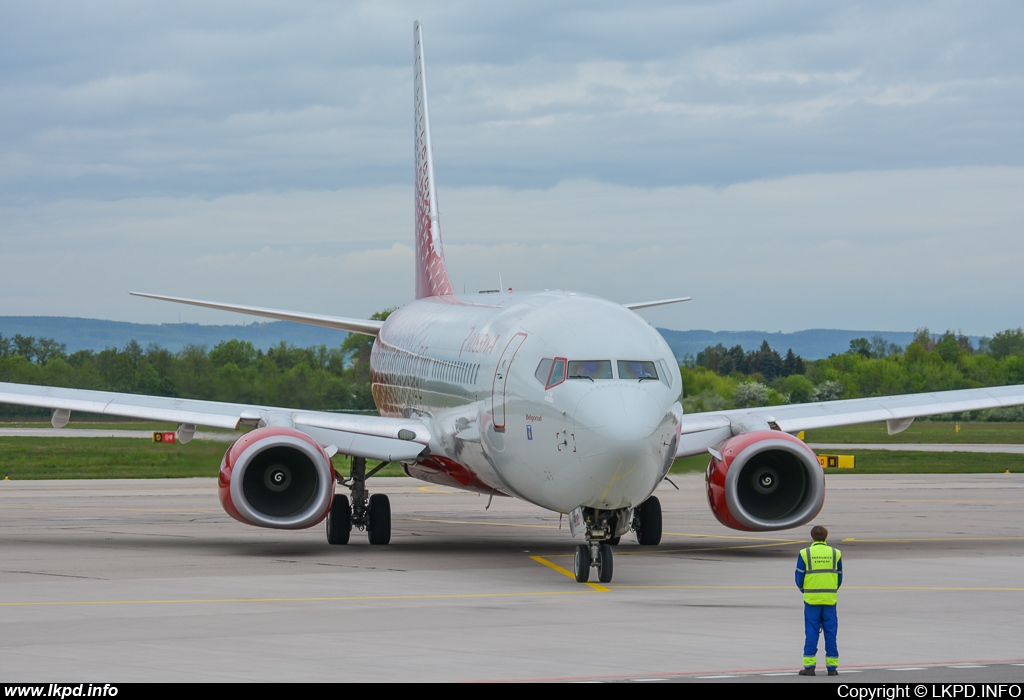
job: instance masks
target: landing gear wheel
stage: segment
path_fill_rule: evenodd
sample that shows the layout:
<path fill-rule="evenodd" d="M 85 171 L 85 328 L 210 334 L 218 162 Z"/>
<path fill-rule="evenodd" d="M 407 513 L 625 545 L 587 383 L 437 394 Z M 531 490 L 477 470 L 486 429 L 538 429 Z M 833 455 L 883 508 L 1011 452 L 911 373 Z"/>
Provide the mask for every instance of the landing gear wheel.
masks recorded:
<path fill-rule="evenodd" d="M 587 544 L 577 545 L 574 561 L 574 568 L 575 580 L 580 583 L 587 583 L 589 579 L 591 564 L 590 550 Z"/>
<path fill-rule="evenodd" d="M 611 547 L 606 543 L 601 543 L 599 550 L 598 575 L 600 583 L 607 583 L 611 582 L 613 574 L 613 553 Z"/>
<path fill-rule="evenodd" d="M 637 539 L 640 545 L 652 546 L 660 543 L 662 536 L 662 511 L 659 498 L 652 496 L 634 510 L 637 522 L 635 528 Z"/>
<path fill-rule="evenodd" d="M 326 518 L 327 541 L 330 545 L 344 545 L 349 543 L 351 528 L 351 508 L 347 495 L 336 495 Z"/>
<path fill-rule="evenodd" d="M 384 545 L 389 544 L 391 536 L 391 512 L 389 498 L 384 494 L 374 494 L 369 497 L 368 506 L 368 526 L 369 544 L 374 545 Z"/>

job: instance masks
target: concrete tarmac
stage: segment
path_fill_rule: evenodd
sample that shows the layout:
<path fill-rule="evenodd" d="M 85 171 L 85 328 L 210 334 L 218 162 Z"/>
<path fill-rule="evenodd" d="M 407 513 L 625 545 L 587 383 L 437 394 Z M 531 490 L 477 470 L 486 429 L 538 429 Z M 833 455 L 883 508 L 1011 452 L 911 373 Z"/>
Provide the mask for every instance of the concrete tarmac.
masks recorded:
<path fill-rule="evenodd" d="M 706 505 L 701 475 L 687 475 L 658 489 L 665 513 L 665 538 L 659 547 L 641 548 L 630 535 L 617 548 L 613 583 L 578 585 L 570 576 L 574 541 L 558 515 L 510 499 L 488 499 L 406 479 L 372 479 L 371 490 L 390 494 L 394 516 L 393 545 L 372 548 L 357 531 L 350 546 L 329 546 L 321 526 L 301 532 L 263 530 L 236 523 L 221 511 L 211 479 L 0 482 L 0 679 L 6 682 L 247 681 L 486 681 L 519 680 L 858 682 L 881 680 L 948 682 L 1018 682 L 1024 679 L 1024 480 L 1021 474 L 905 476 L 828 474 L 826 506 L 816 522 L 831 528 L 830 542 L 844 551 L 845 579 L 839 602 L 841 676 L 797 679 L 803 641 L 802 602 L 792 580 L 797 553 L 810 527 L 778 533 L 738 533 L 717 524 Z"/>

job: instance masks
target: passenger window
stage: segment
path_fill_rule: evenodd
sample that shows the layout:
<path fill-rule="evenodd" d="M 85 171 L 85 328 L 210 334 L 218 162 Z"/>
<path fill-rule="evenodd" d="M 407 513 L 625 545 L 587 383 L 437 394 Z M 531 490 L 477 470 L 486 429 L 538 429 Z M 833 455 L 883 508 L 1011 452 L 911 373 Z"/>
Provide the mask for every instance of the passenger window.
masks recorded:
<path fill-rule="evenodd" d="M 637 380 L 650 379 L 656 380 L 660 378 L 654 361 L 627 361 L 619 360 L 617 363 L 618 374 L 620 379 L 633 379 Z"/>
<path fill-rule="evenodd" d="M 612 379 L 612 369 L 610 360 L 585 360 L 583 361 L 568 361 L 568 379 Z"/>

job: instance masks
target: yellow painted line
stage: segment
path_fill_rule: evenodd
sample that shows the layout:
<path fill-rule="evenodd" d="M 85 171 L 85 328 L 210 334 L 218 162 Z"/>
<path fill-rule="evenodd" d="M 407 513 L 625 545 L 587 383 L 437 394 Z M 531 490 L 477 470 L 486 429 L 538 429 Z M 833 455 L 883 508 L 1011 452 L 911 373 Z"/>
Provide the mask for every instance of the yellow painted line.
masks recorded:
<path fill-rule="evenodd" d="M 741 535 L 706 534 L 696 533 L 683 533 L 663 532 L 663 536 L 672 536 L 696 538 L 718 539 L 729 540 L 752 540 L 760 542 L 768 542 L 770 541 L 784 543 L 788 543 L 792 541 L 791 539 L 782 539 L 778 538 L 761 536 Z"/>
<path fill-rule="evenodd" d="M 874 590 L 897 591 L 927 591 L 980 592 L 1024 592 L 1024 587 L 945 587 L 923 586 L 849 586 L 853 590 Z M 847 586 L 843 586 L 841 590 L 845 590 Z"/>
<path fill-rule="evenodd" d="M 620 589 L 649 589 L 654 590 L 659 589 L 678 590 L 792 590 L 796 591 L 795 585 L 763 586 L 730 586 L 708 585 L 617 585 L 613 588 Z M 845 587 L 839 590 L 845 590 Z"/>
<path fill-rule="evenodd" d="M 993 541 L 1019 541 L 1024 540 L 1023 536 L 988 536 L 984 537 L 957 537 L 935 538 L 889 538 L 875 539 L 853 538 L 845 538 L 840 541 L 844 542 L 887 543 L 937 542 L 952 542 Z"/>
<path fill-rule="evenodd" d="M 223 513 L 223 510 L 194 510 L 127 508 L 110 508 L 86 506 L 77 507 L 73 506 L 13 506 L 0 506 L 0 511 L 7 510 L 13 510 L 44 511 L 50 513 L 68 512 L 131 513 L 177 513 L 192 514 L 215 513 Z"/>
<path fill-rule="evenodd" d="M 1018 587 L 942 587 L 920 586 L 850 586 L 844 585 L 840 590 L 841 592 L 851 590 L 892 591 L 925 592 L 931 591 L 938 592 L 1024 592 L 1024 588 Z M 768 586 L 744 586 L 710 585 L 615 585 L 614 589 L 637 589 L 702 590 L 795 590 L 795 586 L 790 585 Z"/>
<path fill-rule="evenodd" d="M 545 558 L 540 556 L 531 556 L 532 559 L 574 580 L 575 582 L 575 574 L 560 566 L 549 561 Z M 602 585 L 589 582 L 584 585 L 597 592 L 610 592 L 610 589 Z"/>
<path fill-rule="evenodd" d="M 526 524 L 520 523 L 506 523 L 483 521 L 472 521 L 439 519 L 417 518 L 401 518 L 401 520 L 420 522 L 444 524 L 471 525 L 476 525 L 498 527 L 511 527 L 541 529 L 556 530 L 561 528 L 555 526 L 549 525 Z"/>
<path fill-rule="evenodd" d="M 464 491 L 450 490 L 443 490 L 443 487 L 435 486 L 421 486 L 416 489 L 421 492 L 430 493 L 450 495 L 461 494 L 468 493 Z"/>
<path fill-rule="evenodd" d="M 451 594 L 425 595 L 381 596 L 312 597 L 262 598 L 167 599 L 117 600 L 102 601 L 36 601 L 0 602 L 0 607 L 92 606 L 115 605 L 162 605 L 245 603 L 287 603 L 332 602 L 413 601 L 480 599 L 497 598 L 538 597 L 589 594 L 589 590 L 568 590 L 564 591 L 549 591 L 509 593 Z"/>
<path fill-rule="evenodd" d="M 675 548 L 671 549 L 659 548 L 623 549 L 617 547 L 614 551 L 616 556 L 658 555 L 673 554 L 687 554 L 697 552 L 707 552 L 746 549 L 770 547 L 798 544 L 807 544 L 805 540 L 772 542 L 760 544 L 740 545 L 725 545 L 717 547 Z M 562 557 L 575 556 L 571 554 L 554 554 L 548 556 L 555 557 Z"/>

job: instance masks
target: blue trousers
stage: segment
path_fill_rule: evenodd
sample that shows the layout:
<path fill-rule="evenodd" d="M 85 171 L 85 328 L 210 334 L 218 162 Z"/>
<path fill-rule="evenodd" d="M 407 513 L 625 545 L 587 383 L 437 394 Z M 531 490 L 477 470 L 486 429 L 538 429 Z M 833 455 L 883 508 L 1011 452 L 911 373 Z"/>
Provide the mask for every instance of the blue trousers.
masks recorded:
<path fill-rule="evenodd" d="M 838 666 L 837 632 L 838 626 L 837 607 L 830 605 L 810 605 L 805 603 L 804 609 L 805 629 L 805 636 L 804 655 L 805 659 L 816 657 L 819 637 L 822 631 L 824 632 L 826 657 L 826 665 L 831 666 Z"/>

